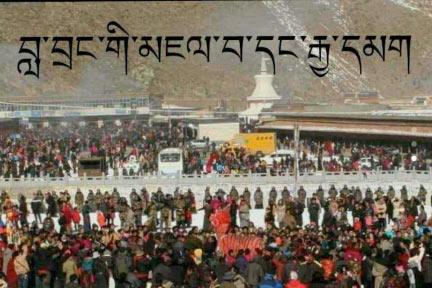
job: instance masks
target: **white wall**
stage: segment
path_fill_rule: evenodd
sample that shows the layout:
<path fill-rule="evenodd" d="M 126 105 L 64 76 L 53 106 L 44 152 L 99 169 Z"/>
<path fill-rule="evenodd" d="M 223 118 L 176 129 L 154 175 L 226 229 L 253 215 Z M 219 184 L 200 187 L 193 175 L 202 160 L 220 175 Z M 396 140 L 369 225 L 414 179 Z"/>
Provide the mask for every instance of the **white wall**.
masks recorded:
<path fill-rule="evenodd" d="M 225 123 L 203 124 L 199 124 L 198 129 L 198 138 L 201 139 L 204 137 L 208 137 L 212 141 L 229 141 L 233 139 L 235 134 L 240 133 L 240 124 L 237 122 L 230 123 Z"/>

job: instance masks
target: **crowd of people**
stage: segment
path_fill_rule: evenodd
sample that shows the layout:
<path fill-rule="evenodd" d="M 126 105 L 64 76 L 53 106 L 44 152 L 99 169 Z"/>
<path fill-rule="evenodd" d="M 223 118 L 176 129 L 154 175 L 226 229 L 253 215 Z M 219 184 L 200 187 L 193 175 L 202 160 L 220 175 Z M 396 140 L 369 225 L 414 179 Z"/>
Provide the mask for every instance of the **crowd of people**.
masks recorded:
<path fill-rule="evenodd" d="M 182 137 L 171 137 L 165 129 L 160 129 L 136 122 L 129 122 L 118 125 L 114 122 L 109 122 L 100 127 L 94 123 L 82 126 L 77 123 L 71 123 L 67 126 L 39 127 L 22 127 L 18 133 L 0 136 L 2 152 L 0 160 L 0 173 L 4 178 L 15 177 L 41 177 L 45 176 L 56 177 L 63 177 L 77 172 L 79 156 L 86 155 L 103 157 L 103 171 L 107 172 L 108 168 L 121 169 L 123 164 L 133 155 L 137 157 L 141 164 L 143 172 L 157 171 L 157 152 L 165 146 L 178 147 Z"/>
<path fill-rule="evenodd" d="M 415 148 L 409 145 L 404 146 L 392 144 L 379 144 L 371 142 L 341 141 L 336 141 L 326 140 L 320 141 L 312 138 L 304 137 L 299 141 L 299 150 L 301 154 L 299 165 L 300 172 L 328 171 L 332 172 L 347 171 L 355 171 L 360 169 L 373 170 L 426 170 L 430 169 L 432 162 L 431 148 L 427 145 L 422 145 L 414 144 Z M 290 138 L 280 139 L 280 146 L 289 149 L 294 149 L 295 145 L 294 140 Z M 275 163 L 280 167 L 284 163 Z M 414 160 L 412 156 L 416 156 Z"/>
<path fill-rule="evenodd" d="M 204 198 L 198 201 L 191 190 L 184 192 L 178 189 L 172 193 L 164 193 L 162 188 L 150 194 L 144 187 L 140 192 L 132 190 L 128 197 L 122 197 L 115 187 L 112 191 L 75 191 L 72 196 L 68 191 L 42 193 L 38 190 L 29 201 L 23 194 L 19 194 L 16 201 L 4 190 L 0 196 L 3 220 L 0 224 L 0 287 L 109 287 L 111 277 L 117 287 L 183 287 L 258 288 L 281 287 L 291 288 L 312 287 L 408 287 L 432 287 L 432 218 L 426 212 L 425 206 L 428 201 L 428 193 L 422 185 L 418 192 L 408 191 L 405 185 L 399 192 L 390 186 L 386 190 L 379 188 L 375 191 L 345 186 L 341 190 L 332 185 L 326 192 L 321 186 L 315 191 L 307 191 L 301 186 L 298 191 L 278 190 L 262 191 L 258 186 L 254 192 L 246 188 L 241 194 L 234 186 L 230 191 L 205 189 Z M 224 255 L 218 247 L 218 239 L 211 221 L 213 213 L 224 209 L 230 212 L 229 234 L 259 237 L 264 245 L 253 250 L 234 248 Z M 265 209 L 265 227 L 256 227 L 252 215 L 261 209 Z M 202 227 L 192 226 L 192 215 L 202 215 Z M 307 224 L 302 221 L 306 212 L 310 220 Z"/>
<path fill-rule="evenodd" d="M 106 122 L 101 126 L 91 123 L 83 126 L 78 123 L 70 123 L 66 126 L 36 127 L 21 126 L 20 130 L 14 133 L 0 135 L 1 150 L 0 161 L 0 176 L 5 178 L 32 177 L 60 177 L 76 175 L 79 167 L 79 158 L 84 155 L 101 157 L 103 172 L 108 175 L 133 175 L 157 172 L 157 155 L 165 147 L 182 147 L 184 151 L 184 174 L 215 173 L 226 174 L 239 173 L 279 173 L 294 170 L 294 158 L 289 156 L 273 163 L 264 163 L 259 155 L 249 153 L 243 146 L 227 149 L 223 146 L 219 147 L 208 138 L 206 148 L 198 150 L 189 144 L 190 138 L 180 125 L 174 125 L 170 128 L 156 124 L 151 126 L 147 123 L 131 121 L 123 121 L 122 123 Z M 431 167 L 430 147 L 420 145 L 413 151 L 402 151 L 401 147 L 389 145 L 373 145 L 369 143 L 362 143 L 330 141 L 319 141 L 308 138 L 302 138 L 300 145 L 301 156 L 299 160 L 299 172 L 312 172 L 317 170 L 336 171 L 351 171 L 363 168 L 388 170 L 395 169 L 409 169 L 426 170 Z M 294 148 L 293 139 L 281 137 L 278 141 L 278 148 Z M 132 158 L 139 164 L 139 169 L 125 168 Z M 370 159 L 367 165 L 361 162 L 362 157 Z M 417 159 L 413 162 L 412 155 L 416 155 Z"/>

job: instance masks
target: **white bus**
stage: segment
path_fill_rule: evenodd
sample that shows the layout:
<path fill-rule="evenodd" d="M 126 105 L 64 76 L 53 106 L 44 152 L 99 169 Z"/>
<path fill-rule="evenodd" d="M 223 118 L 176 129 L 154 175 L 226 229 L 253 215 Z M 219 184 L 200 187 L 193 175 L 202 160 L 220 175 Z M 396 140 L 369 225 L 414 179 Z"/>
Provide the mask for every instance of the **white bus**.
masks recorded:
<path fill-rule="evenodd" d="M 158 156 L 158 175 L 181 175 L 183 171 L 183 153 L 182 149 L 176 148 L 168 148 L 161 151 Z"/>

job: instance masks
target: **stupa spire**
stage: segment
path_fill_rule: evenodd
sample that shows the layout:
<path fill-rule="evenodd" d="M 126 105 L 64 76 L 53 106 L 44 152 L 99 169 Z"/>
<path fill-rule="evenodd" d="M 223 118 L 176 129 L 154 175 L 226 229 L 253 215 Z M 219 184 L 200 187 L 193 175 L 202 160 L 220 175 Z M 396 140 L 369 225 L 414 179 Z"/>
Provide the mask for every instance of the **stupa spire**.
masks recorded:
<path fill-rule="evenodd" d="M 268 59 L 266 58 L 264 53 L 262 54 L 261 63 L 261 74 L 267 74 L 267 69 L 266 62 Z"/>

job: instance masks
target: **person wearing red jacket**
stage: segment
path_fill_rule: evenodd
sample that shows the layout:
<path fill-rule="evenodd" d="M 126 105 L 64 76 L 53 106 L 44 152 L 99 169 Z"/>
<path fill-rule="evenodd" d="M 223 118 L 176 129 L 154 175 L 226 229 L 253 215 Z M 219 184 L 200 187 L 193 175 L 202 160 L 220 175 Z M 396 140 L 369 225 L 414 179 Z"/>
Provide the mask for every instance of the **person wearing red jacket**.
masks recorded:
<path fill-rule="evenodd" d="M 360 218 L 356 217 L 355 216 L 354 223 L 353 227 L 356 232 L 358 232 L 362 230 L 362 222 Z"/>
<path fill-rule="evenodd" d="M 192 213 L 190 209 L 187 209 L 185 212 L 185 218 L 187 225 L 187 227 L 191 227 L 192 223 Z"/>
<path fill-rule="evenodd" d="M 233 250 L 229 250 L 228 255 L 226 257 L 226 262 L 228 266 L 228 267 L 232 268 L 234 266 L 235 258 L 233 254 L 234 253 Z"/>
<path fill-rule="evenodd" d="M 281 282 L 282 282 L 283 278 L 283 269 L 285 265 L 286 262 L 281 255 L 279 251 L 274 257 L 272 260 L 272 262 L 276 269 L 276 279 Z"/>
<path fill-rule="evenodd" d="M 298 280 L 298 276 L 297 272 L 293 271 L 291 271 L 290 276 L 290 280 L 285 286 L 285 288 L 307 288 L 307 286 L 308 285 L 304 284 Z"/>
<path fill-rule="evenodd" d="M 325 258 L 321 260 L 321 264 L 324 272 L 324 279 L 326 280 L 330 280 L 335 270 L 335 263 L 332 258 L 334 258 L 330 255 L 326 255 L 326 257 L 323 257 Z"/>
<path fill-rule="evenodd" d="M 354 244 L 354 247 L 350 247 L 345 251 L 344 258 L 345 261 L 355 261 L 359 263 L 361 263 L 363 257 L 359 250 L 358 244 Z"/>
<path fill-rule="evenodd" d="M 72 219 L 72 210 L 69 203 L 65 202 L 63 202 L 62 206 L 61 211 L 64 217 L 64 225 L 67 230 L 69 230 L 71 229 Z"/>
<path fill-rule="evenodd" d="M 78 230 L 78 227 L 81 221 L 81 219 L 80 212 L 79 212 L 77 207 L 75 207 L 72 212 L 72 219 L 74 223 L 74 226 L 75 230 Z"/>
<path fill-rule="evenodd" d="M 18 277 L 15 270 L 15 266 L 14 262 L 16 257 L 18 254 L 18 253 L 19 252 L 15 251 L 12 256 L 7 265 L 7 272 L 6 276 L 9 287 L 13 288 L 17 288 L 18 286 Z"/>

